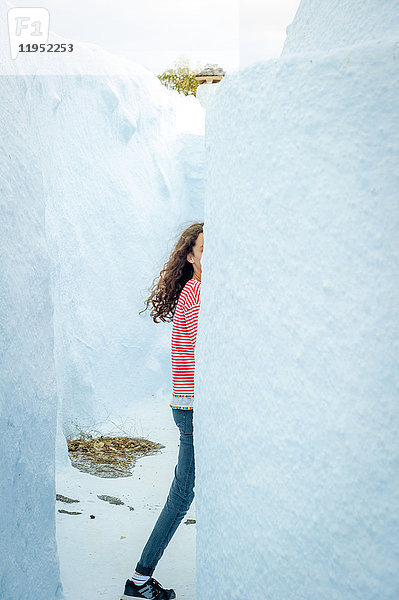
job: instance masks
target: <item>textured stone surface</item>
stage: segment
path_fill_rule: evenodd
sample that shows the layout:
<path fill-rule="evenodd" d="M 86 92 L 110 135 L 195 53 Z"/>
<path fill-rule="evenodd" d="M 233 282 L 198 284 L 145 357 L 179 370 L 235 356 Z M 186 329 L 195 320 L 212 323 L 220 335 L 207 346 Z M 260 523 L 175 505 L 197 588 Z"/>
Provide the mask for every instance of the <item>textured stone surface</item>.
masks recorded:
<path fill-rule="evenodd" d="M 7 600 L 19 600 L 25 596 L 28 584 L 29 597 L 36 600 L 53 600 L 62 598 L 55 534 L 55 493 L 54 473 L 57 400 L 55 369 L 53 354 L 54 335 L 51 290 L 51 261 L 46 247 L 44 190 L 37 154 L 29 136 L 29 119 L 20 92 L 21 81 L 16 78 L 7 78 L 7 82 L 0 82 L 0 104 L 2 111 L 0 122 L 0 332 L 0 542 L 0 598 Z"/>
<path fill-rule="evenodd" d="M 399 252 L 398 153 L 399 46 L 391 35 L 391 23 L 398 22 L 398 3 L 381 3 L 342 1 L 331 11 L 326 4 L 303 0 L 281 59 L 257 64 L 222 81 L 207 112 L 207 169 L 202 292 L 196 355 L 196 403 L 197 595 L 199 599 L 338 600 L 395 600 L 399 597 L 398 568 L 398 362 L 398 256 Z M 327 18 L 329 43 L 318 33 Z"/>

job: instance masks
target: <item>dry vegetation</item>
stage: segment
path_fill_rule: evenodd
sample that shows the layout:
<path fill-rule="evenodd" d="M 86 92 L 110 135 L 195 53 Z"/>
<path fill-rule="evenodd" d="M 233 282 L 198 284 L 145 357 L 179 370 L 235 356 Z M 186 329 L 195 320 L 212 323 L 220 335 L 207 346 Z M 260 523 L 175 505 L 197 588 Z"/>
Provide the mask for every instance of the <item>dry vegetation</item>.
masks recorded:
<path fill-rule="evenodd" d="M 93 437 L 86 435 L 82 435 L 77 439 L 67 440 L 69 453 L 72 465 L 82 471 L 86 472 L 102 477 L 125 477 L 131 475 L 131 471 L 137 459 L 144 456 L 159 451 L 164 445 L 142 438 L 136 438 L 125 436 L 105 436 Z"/>

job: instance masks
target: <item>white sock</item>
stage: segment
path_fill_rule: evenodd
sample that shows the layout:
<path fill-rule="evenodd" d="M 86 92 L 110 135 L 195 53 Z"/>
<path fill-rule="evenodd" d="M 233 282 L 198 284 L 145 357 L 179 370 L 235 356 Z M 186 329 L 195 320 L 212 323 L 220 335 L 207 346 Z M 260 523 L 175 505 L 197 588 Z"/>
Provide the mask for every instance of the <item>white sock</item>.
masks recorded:
<path fill-rule="evenodd" d="M 142 575 L 138 573 L 135 571 L 134 575 L 130 578 L 135 584 L 135 585 L 140 586 L 144 584 L 150 577 L 151 576 Z"/>

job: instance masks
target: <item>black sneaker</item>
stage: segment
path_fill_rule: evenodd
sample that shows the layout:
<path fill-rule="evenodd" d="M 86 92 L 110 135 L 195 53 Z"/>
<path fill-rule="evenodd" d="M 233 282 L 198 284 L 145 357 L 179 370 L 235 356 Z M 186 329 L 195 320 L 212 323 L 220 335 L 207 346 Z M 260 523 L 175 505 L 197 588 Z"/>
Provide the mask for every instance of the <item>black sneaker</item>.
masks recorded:
<path fill-rule="evenodd" d="M 121 598 L 121 600 L 129 600 L 132 598 L 140 598 L 150 600 L 168 600 L 176 598 L 176 595 L 173 589 L 165 589 L 160 585 L 158 581 L 151 577 L 143 585 L 137 586 L 134 582 L 129 579 L 126 581 L 124 593 Z"/>

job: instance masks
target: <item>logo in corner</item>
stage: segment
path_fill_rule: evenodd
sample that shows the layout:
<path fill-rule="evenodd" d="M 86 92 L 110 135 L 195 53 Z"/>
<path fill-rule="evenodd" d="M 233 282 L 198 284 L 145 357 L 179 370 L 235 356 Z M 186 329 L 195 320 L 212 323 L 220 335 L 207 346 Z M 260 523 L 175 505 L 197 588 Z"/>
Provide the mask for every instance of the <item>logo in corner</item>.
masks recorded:
<path fill-rule="evenodd" d="M 49 32 L 49 24 L 50 16 L 47 8 L 37 7 L 13 7 L 8 10 L 8 24 L 11 58 L 16 59 L 20 50 L 20 46 L 24 47 L 28 44 L 34 44 L 47 43 Z"/>

